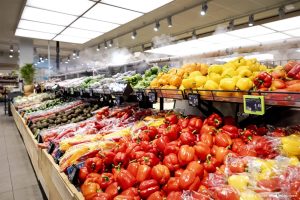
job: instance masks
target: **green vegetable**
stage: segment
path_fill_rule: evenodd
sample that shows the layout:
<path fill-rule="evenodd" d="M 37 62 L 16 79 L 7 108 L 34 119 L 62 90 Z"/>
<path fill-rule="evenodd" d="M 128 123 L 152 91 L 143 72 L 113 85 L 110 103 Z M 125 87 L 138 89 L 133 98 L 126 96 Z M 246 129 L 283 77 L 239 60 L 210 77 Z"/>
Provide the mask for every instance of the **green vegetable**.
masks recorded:
<path fill-rule="evenodd" d="M 159 72 L 159 67 L 157 66 L 155 66 L 150 69 L 153 76 L 154 75 L 156 74 L 156 76 Z"/>
<path fill-rule="evenodd" d="M 149 69 L 145 71 L 145 77 L 150 77 L 152 74 L 151 69 L 150 71 Z"/>
<path fill-rule="evenodd" d="M 165 73 L 167 73 L 169 71 L 169 67 L 170 66 L 167 65 L 163 66 L 161 71 Z"/>

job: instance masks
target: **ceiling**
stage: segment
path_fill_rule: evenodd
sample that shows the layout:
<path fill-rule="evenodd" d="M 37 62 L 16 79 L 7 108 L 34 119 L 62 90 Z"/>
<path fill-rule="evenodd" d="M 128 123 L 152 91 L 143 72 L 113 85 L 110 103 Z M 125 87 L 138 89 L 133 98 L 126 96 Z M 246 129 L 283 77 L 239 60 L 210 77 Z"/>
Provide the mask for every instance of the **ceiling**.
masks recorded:
<path fill-rule="evenodd" d="M 198 35 L 215 30 L 219 24 L 228 24 L 229 19 L 237 18 L 234 24 L 242 24 L 248 21 L 248 15 L 255 13 L 255 20 L 264 19 L 278 15 L 278 7 L 283 4 L 287 4 L 292 3 L 294 7 L 292 10 L 286 10 L 286 12 L 292 12 L 296 10 L 300 10 L 300 2 L 295 0 L 245 0 L 241 1 L 231 0 L 208 0 L 208 12 L 204 17 L 199 14 L 203 0 L 175 0 L 167 5 L 147 13 L 142 16 L 101 35 L 82 44 L 76 44 L 61 42 L 60 44 L 62 56 L 67 56 L 71 54 L 74 49 L 83 49 L 91 47 L 96 48 L 99 43 L 102 49 L 104 41 L 114 39 L 114 45 L 132 48 L 135 50 L 141 50 L 141 45 L 145 43 L 148 47 L 155 36 L 159 36 L 163 34 L 171 35 L 175 40 L 191 36 L 191 33 L 195 28 Z M 0 0 L 0 27 L 2 27 L 0 34 L 0 51 L 8 52 L 10 44 L 18 45 L 19 38 L 14 35 L 26 2 L 25 0 L 10 0 L 8 4 L 6 0 Z M 47 55 L 48 40 L 34 39 L 34 46 L 37 47 L 38 54 Z M 168 29 L 166 17 L 172 16 L 173 27 Z M 153 31 L 155 21 L 160 21 L 160 28 L 158 32 Z M 55 55 L 55 41 L 50 41 L 51 54 Z M 137 30 L 137 36 L 135 40 L 130 39 L 133 30 Z M 105 0 L 105 3 L 117 2 L 119 0 Z M 90 5 L 94 5 L 94 1 L 82 0 L 80 1 L 88 1 Z M 78 11 L 70 9 L 65 12 L 76 12 Z"/>

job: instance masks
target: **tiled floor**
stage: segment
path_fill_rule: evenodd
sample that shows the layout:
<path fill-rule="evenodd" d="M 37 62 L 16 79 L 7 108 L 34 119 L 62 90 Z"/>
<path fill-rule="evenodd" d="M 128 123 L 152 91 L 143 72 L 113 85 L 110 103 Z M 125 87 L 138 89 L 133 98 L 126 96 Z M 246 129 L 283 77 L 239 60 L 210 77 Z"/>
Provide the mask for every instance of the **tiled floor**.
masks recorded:
<path fill-rule="evenodd" d="M 27 153 L 21 137 L 14 122 L 13 118 L 6 115 L 4 115 L 4 110 L 3 106 L 0 106 L 0 200 L 43 200 L 43 196 L 39 186 Z"/>

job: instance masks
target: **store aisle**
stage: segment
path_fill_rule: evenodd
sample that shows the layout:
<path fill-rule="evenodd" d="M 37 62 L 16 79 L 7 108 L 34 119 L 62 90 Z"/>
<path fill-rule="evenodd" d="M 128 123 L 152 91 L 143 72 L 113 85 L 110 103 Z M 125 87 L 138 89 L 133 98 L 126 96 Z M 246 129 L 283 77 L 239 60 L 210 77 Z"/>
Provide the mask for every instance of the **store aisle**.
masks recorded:
<path fill-rule="evenodd" d="M 12 117 L 6 116 L 4 114 L 4 110 L 3 106 L 0 106 L 0 200 L 44 200 L 41 192 L 32 166 L 21 137 L 19 133 Z"/>

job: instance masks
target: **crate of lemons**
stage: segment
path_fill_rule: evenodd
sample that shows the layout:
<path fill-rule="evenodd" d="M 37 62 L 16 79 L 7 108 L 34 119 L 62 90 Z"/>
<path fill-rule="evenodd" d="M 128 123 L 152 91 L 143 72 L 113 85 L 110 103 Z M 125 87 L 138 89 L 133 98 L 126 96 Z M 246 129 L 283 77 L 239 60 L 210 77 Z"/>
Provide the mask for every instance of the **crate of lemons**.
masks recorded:
<path fill-rule="evenodd" d="M 269 71 L 265 65 L 261 64 L 255 59 L 247 59 L 240 57 L 221 65 L 211 65 L 196 63 L 186 64 L 179 68 L 174 68 L 170 69 L 167 73 L 159 73 L 157 77 L 150 83 L 150 88 L 171 89 L 190 90 L 188 89 L 199 90 L 239 90 L 246 91 L 254 88 L 253 80 L 260 72 L 265 71 Z M 237 96 L 239 97 L 244 94 L 241 92 L 220 92 L 215 92 L 215 95 L 220 96 Z M 277 66 L 274 70 L 282 70 L 282 66 Z M 201 94 L 206 95 L 211 92 L 202 91 Z"/>

